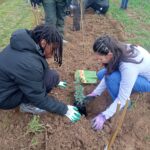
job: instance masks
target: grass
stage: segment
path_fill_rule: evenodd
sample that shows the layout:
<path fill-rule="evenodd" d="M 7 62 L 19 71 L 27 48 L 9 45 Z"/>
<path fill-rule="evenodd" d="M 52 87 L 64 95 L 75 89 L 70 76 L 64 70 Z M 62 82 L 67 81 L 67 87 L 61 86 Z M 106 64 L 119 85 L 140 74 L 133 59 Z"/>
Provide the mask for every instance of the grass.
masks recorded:
<path fill-rule="evenodd" d="M 30 6 L 29 8 L 28 6 L 29 4 L 24 0 L 12 0 L 14 1 L 6 0 L 4 1 L 0 0 L 0 30 L 1 28 L 0 35 L 0 48 L 2 48 L 6 46 L 8 42 L 12 32 L 19 28 L 30 28 L 32 27 L 33 17 Z"/>
<path fill-rule="evenodd" d="M 39 133 L 43 131 L 44 131 L 44 125 L 40 123 L 40 117 L 36 115 L 34 115 L 32 119 L 28 124 L 28 128 L 27 133 L 35 133 L 33 134 Z"/>
<path fill-rule="evenodd" d="M 128 36 L 128 42 L 141 45 L 149 50 L 150 44 L 150 14 L 149 16 L 150 8 L 150 0 L 139 0 L 129 1 L 127 12 L 126 10 L 121 10 L 119 9 L 120 5 L 120 0 L 110 0 L 110 8 L 108 14 L 110 15 L 119 22 L 123 24 L 125 28 L 125 30 Z M 0 30 L 1 28 L 0 35 L 0 49 L 4 48 L 7 44 L 8 42 L 12 32 L 19 28 L 26 28 L 30 29 L 33 25 L 34 19 L 31 9 L 30 4 L 27 3 L 27 0 L 16 0 L 12 1 L 8 0 L 0 0 Z"/>
<path fill-rule="evenodd" d="M 120 7 L 120 0 L 110 0 L 110 4 L 109 15 L 110 15 L 124 25 L 126 33 L 127 33 L 128 37 L 128 42 L 141 45 L 142 46 L 146 48 L 148 49 L 146 50 L 150 50 L 150 14 L 150 0 L 139 0 L 129 1 L 127 10 L 121 10 Z"/>
<path fill-rule="evenodd" d="M 31 147 L 38 145 L 39 142 L 38 141 L 36 138 L 32 138 L 30 147 L 33 146 Z"/>
<path fill-rule="evenodd" d="M 150 141 L 150 135 L 148 135 L 144 137 L 144 141 Z"/>

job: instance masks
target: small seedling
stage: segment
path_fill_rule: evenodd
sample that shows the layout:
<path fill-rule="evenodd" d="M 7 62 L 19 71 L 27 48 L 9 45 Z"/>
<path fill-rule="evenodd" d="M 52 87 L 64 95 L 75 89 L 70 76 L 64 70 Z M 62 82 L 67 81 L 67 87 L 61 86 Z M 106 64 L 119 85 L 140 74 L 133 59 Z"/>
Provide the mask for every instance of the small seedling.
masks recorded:
<path fill-rule="evenodd" d="M 39 122 L 40 118 L 39 116 L 35 115 L 34 115 L 32 119 L 28 124 L 28 131 L 26 132 L 30 133 L 34 133 L 35 134 L 43 131 L 45 127 L 44 126 L 44 125 Z"/>
<path fill-rule="evenodd" d="M 136 101 L 129 101 L 128 109 L 132 109 L 136 108 Z"/>
<path fill-rule="evenodd" d="M 75 95 L 75 101 L 76 101 L 82 104 L 83 100 L 85 97 L 83 93 L 84 89 L 82 85 L 81 85 L 79 80 L 76 80 L 75 83 L 75 92 L 74 97 Z"/>
<path fill-rule="evenodd" d="M 38 145 L 38 142 L 36 138 L 32 138 L 31 142 L 31 146 L 35 146 Z"/>
<path fill-rule="evenodd" d="M 80 79 L 78 78 L 76 78 L 75 85 L 75 95 L 74 93 L 75 100 L 74 104 L 78 109 L 81 115 L 86 115 L 86 109 L 84 105 L 84 99 L 85 97 L 83 93 L 84 89 L 80 82 Z"/>
<path fill-rule="evenodd" d="M 150 135 L 146 136 L 144 138 L 145 141 L 150 141 Z"/>

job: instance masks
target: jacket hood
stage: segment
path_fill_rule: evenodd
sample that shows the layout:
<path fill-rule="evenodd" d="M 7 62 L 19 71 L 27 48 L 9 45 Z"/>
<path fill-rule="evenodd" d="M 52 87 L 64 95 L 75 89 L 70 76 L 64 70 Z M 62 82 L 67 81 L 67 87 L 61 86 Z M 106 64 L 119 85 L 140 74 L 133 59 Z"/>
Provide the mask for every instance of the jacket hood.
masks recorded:
<path fill-rule="evenodd" d="M 20 29 L 16 31 L 11 35 L 10 42 L 10 46 L 14 49 L 20 51 L 32 51 L 34 53 L 38 53 L 43 56 L 42 50 L 40 48 L 31 37 L 28 30 L 22 29 Z"/>

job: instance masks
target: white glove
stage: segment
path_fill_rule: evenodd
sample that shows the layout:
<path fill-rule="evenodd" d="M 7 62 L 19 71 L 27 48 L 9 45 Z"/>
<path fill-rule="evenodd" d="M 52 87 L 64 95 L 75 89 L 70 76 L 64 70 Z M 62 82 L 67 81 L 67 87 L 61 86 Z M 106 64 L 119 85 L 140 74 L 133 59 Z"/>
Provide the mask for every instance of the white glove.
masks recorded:
<path fill-rule="evenodd" d="M 80 121 L 81 115 L 78 110 L 77 107 L 69 105 L 67 105 L 68 109 L 67 113 L 64 115 L 67 116 L 71 121 L 72 122 L 74 123 L 77 122 L 79 119 Z"/>
<path fill-rule="evenodd" d="M 67 86 L 67 82 L 63 81 L 60 81 L 58 85 L 60 88 L 66 88 Z"/>

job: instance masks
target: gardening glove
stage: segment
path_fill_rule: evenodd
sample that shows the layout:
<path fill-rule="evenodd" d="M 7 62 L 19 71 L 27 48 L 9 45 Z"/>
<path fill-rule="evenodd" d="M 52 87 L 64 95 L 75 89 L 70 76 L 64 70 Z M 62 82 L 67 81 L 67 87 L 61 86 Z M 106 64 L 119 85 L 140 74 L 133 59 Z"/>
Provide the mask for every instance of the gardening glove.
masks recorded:
<path fill-rule="evenodd" d="M 31 4 L 31 6 L 35 8 L 38 4 L 39 7 L 42 2 L 42 0 L 30 0 Z"/>
<path fill-rule="evenodd" d="M 66 88 L 67 86 L 67 82 L 63 81 L 60 81 L 58 85 L 60 88 Z"/>
<path fill-rule="evenodd" d="M 74 123 L 77 122 L 79 119 L 80 121 L 81 115 L 78 110 L 77 107 L 69 105 L 67 105 L 68 109 L 67 113 L 64 115 L 67 116 L 71 121 L 72 122 Z"/>
<path fill-rule="evenodd" d="M 101 114 L 97 115 L 93 120 L 92 118 L 92 128 L 95 130 L 102 130 L 104 124 L 106 120 L 105 116 Z"/>

